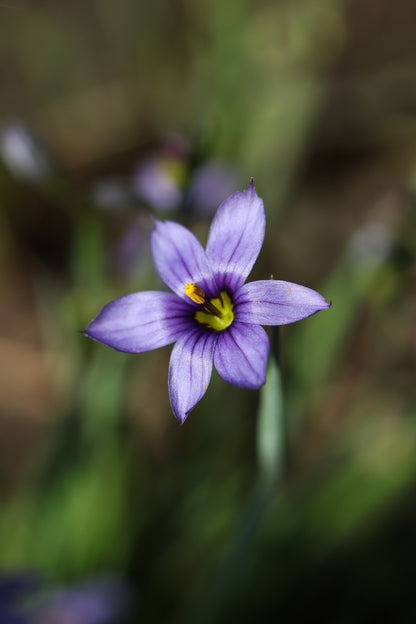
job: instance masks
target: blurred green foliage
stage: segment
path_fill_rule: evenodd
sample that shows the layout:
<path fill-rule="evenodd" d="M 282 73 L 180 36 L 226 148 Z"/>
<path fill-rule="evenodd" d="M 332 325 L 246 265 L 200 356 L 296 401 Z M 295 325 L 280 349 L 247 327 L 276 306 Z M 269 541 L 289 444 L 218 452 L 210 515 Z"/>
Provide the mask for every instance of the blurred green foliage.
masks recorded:
<path fill-rule="evenodd" d="M 4 157 L 0 164 L 1 379 L 0 384 L 0 570 L 37 569 L 54 585 L 112 571 L 130 583 L 139 599 L 130 621 L 163 622 L 289 621 L 368 622 L 387 612 L 390 621 L 414 621 L 412 578 L 415 506 L 416 248 L 415 191 L 416 122 L 414 3 L 406 0 L 398 12 L 387 0 L 371 3 L 303 0 L 203 2 L 192 0 L 64 2 L 11 0 L 0 4 L 0 131 L 17 122 L 32 132 L 48 155 L 49 172 L 25 180 Z M 245 189 L 252 175 L 267 212 L 267 239 L 251 279 L 283 279 L 314 287 L 334 302 L 331 310 L 280 330 L 279 362 L 272 358 L 266 387 L 259 393 L 228 386 L 215 375 L 205 397 L 182 427 L 177 427 L 169 407 L 167 389 L 168 349 L 135 356 L 112 352 L 78 334 L 107 301 L 130 292 L 160 287 L 146 243 L 125 272 L 117 259 L 117 248 L 138 217 L 146 241 L 155 212 L 131 191 L 131 176 L 138 163 L 158 152 L 172 133 L 186 145 L 184 188 L 198 165 L 216 158 L 236 166 Z M 118 180 L 127 191 L 122 205 L 103 208 L 91 192 L 97 180 Z M 185 199 L 177 211 L 157 217 L 181 220 L 204 241 L 210 221 L 190 209 Z"/>

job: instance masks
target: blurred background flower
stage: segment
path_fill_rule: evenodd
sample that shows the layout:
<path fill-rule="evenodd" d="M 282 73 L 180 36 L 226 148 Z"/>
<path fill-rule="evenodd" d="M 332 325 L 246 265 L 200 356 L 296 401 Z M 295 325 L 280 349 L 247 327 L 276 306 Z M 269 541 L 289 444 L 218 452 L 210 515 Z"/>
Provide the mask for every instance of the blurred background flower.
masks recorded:
<path fill-rule="evenodd" d="M 34 574 L 30 574 L 26 572 L 15 573 L 11 574 L 0 574 L 0 621 L 3 624 L 28 624 L 29 621 L 25 615 L 24 611 L 19 603 L 38 586 L 38 582 Z"/>
<path fill-rule="evenodd" d="M 9 170 L 15 177 L 24 181 L 33 182 L 39 182 L 44 180 L 51 174 L 52 168 L 48 157 L 38 142 L 30 132 L 23 124 L 17 123 L 9 123 L 4 126 L 0 135 L 0 151 L 3 162 Z"/>
<path fill-rule="evenodd" d="M 122 580 L 115 577 L 103 577 L 93 579 L 74 586 L 50 591 L 39 598 L 33 609 L 31 620 L 36 624 L 115 624 L 126 618 L 131 608 L 131 598 L 128 587 Z"/>
<path fill-rule="evenodd" d="M 212 216 L 217 208 L 227 197 L 240 188 L 241 184 L 236 168 L 229 163 L 217 160 L 208 160 L 197 167 L 191 179 L 188 190 L 187 199 L 192 209 L 196 211 L 200 215 L 208 217 Z"/>
<path fill-rule="evenodd" d="M 289 621 L 358 622 L 415 620 L 413 566 L 416 471 L 415 385 L 416 369 L 416 186 L 415 2 L 349 0 L 274 2 L 177 0 L 152 2 L 98 0 L 93 3 L 13 0 L 0 6 L 0 299 L 0 569 L 4 577 L 19 569 L 37 570 L 48 588 L 77 588 L 109 569 L 132 587 L 133 607 L 123 621 L 170 622 Z M 78 334 L 106 302 L 130 292 L 161 289 L 146 247 L 153 215 L 182 222 L 205 243 L 211 211 L 232 192 L 246 188 L 252 176 L 267 208 L 266 243 L 249 280 L 276 278 L 310 286 L 334 302 L 330 312 L 284 328 L 272 337 L 274 361 L 262 394 L 225 385 L 214 376 L 206 395 L 183 428 L 177 428 L 169 406 L 166 379 L 170 348 L 131 358 L 86 341 Z M 23 591 L 2 610 L 30 605 Z M 265 488 L 265 466 L 279 466 Z"/>
<path fill-rule="evenodd" d="M 130 590 L 127 583 L 121 579 L 110 575 L 94 578 L 77 585 L 56 589 L 47 588 L 40 578 L 36 578 L 35 574 L 11 572 L 0 578 L 0 620 L 2 624 L 115 624 L 126 617 L 131 610 L 132 598 Z"/>
<path fill-rule="evenodd" d="M 183 188 L 186 180 L 187 172 L 186 158 L 189 148 L 184 138 L 179 135 L 173 135 L 166 137 L 158 151 L 145 157 L 137 167 L 132 176 L 132 186 L 139 199 L 144 200 L 152 209 L 163 211 L 171 211 L 179 208 L 182 202 Z"/>

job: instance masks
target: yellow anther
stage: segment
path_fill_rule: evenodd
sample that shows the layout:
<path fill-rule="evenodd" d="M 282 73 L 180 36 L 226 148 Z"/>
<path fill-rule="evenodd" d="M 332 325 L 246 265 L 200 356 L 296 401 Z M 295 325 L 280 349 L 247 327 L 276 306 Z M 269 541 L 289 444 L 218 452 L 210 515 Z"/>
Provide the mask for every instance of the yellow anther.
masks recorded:
<path fill-rule="evenodd" d="M 188 297 L 193 301 L 198 304 L 204 304 L 206 300 L 204 291 L 198 286 L 192 283 L 188 283 L 185 287 L 185 292 Z"/>
<path fill-rule="evenodd" d="M 209 300 L 207 299 L 204 291 L 198 286 L 192 283 L 188 283 L 185 287 L 185 293 L 194 302 L 203 307 L 196 313 L 195 318 L 200 322 L 208 325 L 213 329 L 220 331 L 229 325 L 232 321 L 234 317 L 232 310 L 233 306 L 231 300 L 225 291 L 220 297 Z M 224 314 L 227 316 L 223 319 Z M 224 297 L 226 298 L 224 303 Z"/>

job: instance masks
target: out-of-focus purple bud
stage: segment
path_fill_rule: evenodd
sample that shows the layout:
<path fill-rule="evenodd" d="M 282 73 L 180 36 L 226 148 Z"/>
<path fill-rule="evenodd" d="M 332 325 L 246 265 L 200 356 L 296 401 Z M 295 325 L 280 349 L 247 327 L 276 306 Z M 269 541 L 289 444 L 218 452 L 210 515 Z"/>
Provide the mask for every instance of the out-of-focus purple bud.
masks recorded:
<path fill-rule="evenodd" d="M 0 135 L 0 152 L 4 163 L 10 171 L 17 178 L 29 182 L 41 182 L 46 178 L 50 176 L 52 172 L 52 166 L 48 157 L 37 141 L 30 132 L 23 124 L 17 123 L 10 123 L 3 128 Z"/>
<path fill-rule="evenodd" d="M 131 185 L 136 197 L 155 210 L 165 212 L 176 210 L 183 206 L 185 195 L 185 190 L 189 176 L 189 163 L 191 152 L 191 145 L 185 136 L 176 132 L 171 132 L 164 136 L 155 150 L 142 160 L 135 169 L 131 177 Z"/>
<path fill-rule="evenodd" d="M 34 624 L 114 624 L 127 615 L 132 605 L 132 595 L 126 584 L 120 579 L 111 576 L 92 580 L 84 584 L 63 589 L 45 597 L 38 606 L 33 620 Z"/>
<path fill-rule="evenodd" d="M 142 162 L 134 172 L 131 180 L 133 189 L 139 199 L 147 203 L 156 210 L 165 211 L 171 211 L 177 209 L 181 205 L 183 198 L 183 187 L 186 177 L 186 165 L 182 158 L 169 154 L 161 154 L 150 157 Z"/>
<path fill-rule="evenodd" d="M 225 197 L 228 197 L 239 186 L 239 177 L 237 171 L 231 164 L 218 160 L 212 160 L 204 163 L 197 168 L 192 178 L 189 186 L 187 200 L 194 211 L 204 216 L 211 216 Z"/>
<path fill-rule="evenodd" d="M 121 181 L 114 178 L 110 178 L 106 179 L 101 179 L 94 182 L 91 189 L 91 199 L 97 207 L 106 212 L 118 212 L 124 210 L 131 200 L 131 196 L 128 186 Z"/>

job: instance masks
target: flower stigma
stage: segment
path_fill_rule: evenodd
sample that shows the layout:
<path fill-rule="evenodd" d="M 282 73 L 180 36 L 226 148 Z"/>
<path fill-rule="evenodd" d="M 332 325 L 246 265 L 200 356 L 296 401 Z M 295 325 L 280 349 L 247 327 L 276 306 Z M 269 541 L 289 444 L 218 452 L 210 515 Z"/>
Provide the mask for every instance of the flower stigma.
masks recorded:
<path fill-rule="evenodd" d="M 195 284 L 190 283 L 185 286 L 185 293 L 194 302 L 202 305 L 202 309 L 198 310 L 195 314 L 195 319 L 200 323 L 216 331 L 223 331 L 231 325 L 234 319 L 233 303 L 227 292 L 222 291 L 219 298 L 207 299 L 203 290 Z"/>

